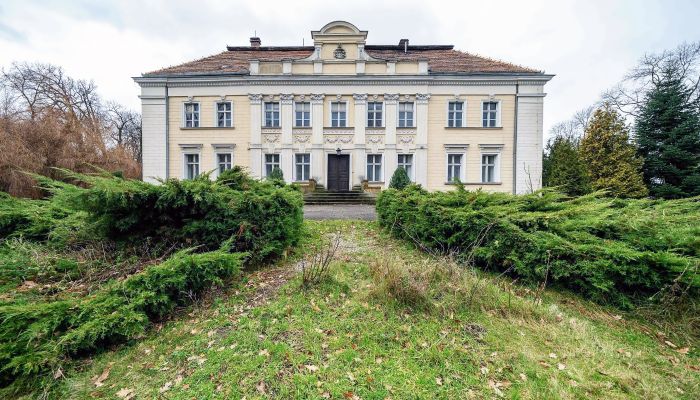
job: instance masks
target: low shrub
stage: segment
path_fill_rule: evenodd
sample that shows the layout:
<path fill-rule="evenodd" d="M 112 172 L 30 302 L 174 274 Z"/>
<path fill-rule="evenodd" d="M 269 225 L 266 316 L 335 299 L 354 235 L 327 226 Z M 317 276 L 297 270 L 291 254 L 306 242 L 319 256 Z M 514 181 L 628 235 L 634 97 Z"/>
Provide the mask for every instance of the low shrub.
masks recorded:
<path fill-rule="evenodd" d="M 401 192 L 390 189 L 382 192 L 376 201 L 379 223 L 398 236 L 411 240 L 423 248 L 444 253 L 457 253 L 465 261 L 484 269 L 507 273 L 527 282 L 549 282 L 578 292 L 597 301 L 627 307 L 654 299 L 654 295 L 670 286 L 681 286 L 685 295 L 697 296 L 700 291 L 700 275 L 697 270 L 700 263 L 700 199 L 665 201 L 608 199 L 598 193 L 576 198 L 569 198 L 552 191 L 542 191 L 528 195 L 489 194 L 481 192 L 458 191 L 429 193 L 415 186 L 410 186 Z"/>
<path fill-rule="evenodd" d="M 93 294 L 76 301 L 60 301 L 7 305 L 0 306 L 0 385 L 4 386 L 13 382 L 20 387 L 24 380 L 30 381 L 37 375 L 46 374 L 57 368 L 65 357 L 92 352 L 107 345 L 125 341 L 142 335 L 152 321 L 159 319 L 172 312 L 175 307 L 188 303 L 196 295 L 238 272 L 245 253 L 229 253 L 226 249 L 196 255 L 186 251 L 177 252 L 165 262 L 150 267 L 122 281 L 114 281 Z"/>
<path fill-rule="evenodd" d="M 389 186 L 391 188 L 400 190 L 412 183 L 405 168 L 397 168 L 394 172 L 391 178 Z"/>

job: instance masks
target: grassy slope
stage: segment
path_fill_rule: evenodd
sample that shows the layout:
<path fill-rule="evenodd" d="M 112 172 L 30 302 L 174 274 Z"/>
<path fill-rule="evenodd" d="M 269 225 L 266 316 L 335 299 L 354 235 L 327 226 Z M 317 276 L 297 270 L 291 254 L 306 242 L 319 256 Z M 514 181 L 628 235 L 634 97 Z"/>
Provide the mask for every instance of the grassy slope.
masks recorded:
<path fill-rule="evenodd" d="M 401 257 L 408 264 L 428 265 L 439 262 L 380 233 L 374 223 L 354 222 L 307 222 L 306 244 L 314 242 L 329 231 L 342 230 L 345 247 L 332 271 L 333 279 L 306 293 L 299 289 L 299 278 L 290 272 L 292 262 L 278 268 L 251 274 L 249 280 L 188 310 L 136 344 L 98 355 L 78 369 L 69 369 L 51 397 L 80 398 L 108 397 L 149 398 L 189 399 L 194 398 L 360 398 L 364 399 L 447 398 L 492 398 L 500 394 L 506 398 L 696 398 L 700 392 L 700 374 L 696 349 L 684 356 L 646 332 L 643 326 L 621 319 L 599 307 L 565 295 L 546 292 L 542 304 L 532 300 L 532 293 L 507 296 L 502 282 L 487 277 L 483 282 L 484 300 L 450 313 L 411 311 L 377 293 L 370 266 L 385 257 Z M 110 371 L 98 388 L 93 381 L 106 370 Z M 287 277 L 292 279 L 277 291 L 275 287 Z"/>

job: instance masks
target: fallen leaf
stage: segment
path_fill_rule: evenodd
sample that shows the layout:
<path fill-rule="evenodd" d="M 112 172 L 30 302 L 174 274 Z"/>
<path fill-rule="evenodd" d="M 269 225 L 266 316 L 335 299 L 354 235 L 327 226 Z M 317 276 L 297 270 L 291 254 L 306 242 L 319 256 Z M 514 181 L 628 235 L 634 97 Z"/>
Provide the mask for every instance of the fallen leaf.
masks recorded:
<path fill-rule="evenodd" d="M 58 379 L 64 377 L 64 375 L 62 369 L 60 367 L 54 372 L 53 377 L 54 379 Z"/>
<path fill-rule="evenodd" d="M 558 356 L 554 353 L 549 353 L 549 358 L 556 359 L 557 357 Z"/>
<path fill-rule="evenodd" d="M 436 384 L 440 386 L 442 386 L 443 382 L 441 377 L 436 377 L 435 380 L 436 380 Z"/>
<path fill-rule="evenodd" d="M 519 375 L 520 379 L 524 382 L 527 381 L 527 376 L 525 374 L 521 373 Z"/>
<path fill-rule="evenodd" d="M 261 350 L 258 354 L 258 355 L 262 356 L 269 357 L 270 354 L 268 350 L 266 349 Z"/>
<path fill-rule="evenodd" d="M 677 346 L 673 343 L 667 340 L 665 340 L 664 343 L 670 347 L 673 348 L 677 348 Z"/>
<path fill-rule="evenodd" d="M 354 394 L 353 392 L 349 391 L 342 394 L 345 399 L 352 400 L 360 400 L 360 397 Z"/>
<path fill-rule="evenodd" d="M 103 382 L 107 379 L 110 373 L 113 363 L 109 363 L 107 367 L 105 368 L 101 374 L 94 382 L 95 386 L 99 387 L 103 386 Z"/>
<path fill-rule="evenodd" d="M 305 365 L 305 368 L 310 371 L 313 372 L 315 372 L 319 370 L 319 367 L 318 367 L 314 365 Z"/>
<path fill-rule="evenodd" d="M 681 354 L 688 354 L 688 353 L 690 349 L 689 347 L 684 347 L 677 350 L 677 352 Z"/>
<path fill-rule="evenodd" d="M 559 370 L 563 370 L 567 368 L 566 367 L 564 364 L 560 363 L 559 364 L 558 362 L 557 367 Z"/>
<path fill-rule="evenodd" d="M 159 390 L 159 393 L 164 393 L 168 391 L 172 387 L 172 383 L 171 381 L 167 381 Z"/>
<path fill-rule="evenodd" d="M 480 368 L 480 372 L 485 375 L 488 374 L 489 370 L 487 367 L 483 366 Z"/>
<path fill-rule="evenodd" d="M 260 381 L 256 386 L 256 390 L 260 393 L 262 394 L 266 394 L 266 386 L 264 381 Z"/>
<path fill-rule="evenodd" d="M 348 371 L 347 376 L 350 381 L 355 382 L 355 378 L 353 374 L 349 372 Z"/>
<path fill-rule="evenodd" d="M 116 394 L 119 398 L 126 399 L 130 399 L 134 397 L 134 395 L 133 390 L 125 388 L 123 388 L 116 393 Z"/>

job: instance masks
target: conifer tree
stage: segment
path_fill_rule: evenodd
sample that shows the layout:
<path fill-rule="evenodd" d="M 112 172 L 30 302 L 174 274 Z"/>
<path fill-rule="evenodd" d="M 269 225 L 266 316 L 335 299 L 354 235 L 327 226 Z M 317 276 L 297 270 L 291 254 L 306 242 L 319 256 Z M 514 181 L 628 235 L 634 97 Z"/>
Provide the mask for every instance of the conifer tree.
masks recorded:
<path fill-rule="evenodd" d="M 591 192 L 590 183 L 586 167 L 579 154 L 578 148 L 579 144 L 577 139 L 569 136 L 559 135 L 549 140 L 547 144 L 547 150 L 544 156 L 543 165 L 543 186 L 556 187 L 563 192 L 573 196 L 578 196 Z"/>
<path fill-rule="evenodd" d="M 637 198 L 646 196 L 648 192 L 643 180 L 641 169 L 643 161 L 637 154 L 637 149 L 630 141 L 628 129 L 622 116 L 607 104 L 596 110 L 586 130 L 580 146 L 580 153 L 591 179 L 591 185 L 594 190 L 607 190 L 612 196 Z"/>
<path fill-rule="evenodd" d="M 399 190 L 403 189 L 411 183 L 411 181 L 405 168 L 399 167 L 394 172 L 390 181 L 389 187 L 392 188 L 399 189 Z"/>
<path fill-rule="evenodd" d="M 659 79 L 655 80 L 651 89 L 647 94 L 639 116 L 636 122 L 636 140 L 639 147 L 639 154 L 644 157 L 643 172 L 645 182 L 648 186 L 652 196 L 663 198 L 679 198 L 700 195 L 700 113 L 697 102 L 693 100 L 693 91 L 683 81 L 679 69 L 671 65 L 665 68 Z"/>

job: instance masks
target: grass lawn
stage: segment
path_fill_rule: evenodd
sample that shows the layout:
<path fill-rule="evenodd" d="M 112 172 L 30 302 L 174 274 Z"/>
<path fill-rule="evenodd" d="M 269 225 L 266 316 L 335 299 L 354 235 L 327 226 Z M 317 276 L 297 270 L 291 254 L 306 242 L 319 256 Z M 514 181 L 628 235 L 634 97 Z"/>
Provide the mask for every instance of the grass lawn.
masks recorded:
<path fill-rule="evenodd" d="M 451 272 L 445 261 L 433 258 L 381 232 L 375 223 L 352 221 L 306 221 L 306 235 L 300 250 L 279 265 L 247 274 L 223 292 L 217 292 L 154 329 L 139 342 L 99 354 L 67 370 L 48 396 L 52 398 L 196 399 L 321 398 L 346 399 L 482 398 L 539 399 L 637 398 L 694 399 L 700 398 L 700 367 L 695 343 L 674 343 L 654 329 L 619 313 L 555 291 L 528 290 L 492 276 Z M 301 276 L 295 268 L 299 259 L 329 233 L 341 231 L 342 244 L 329 278 L 307 290 L 301 289 Z M 425 272 L 414 273 L 423 279 L 411 280 L 402 268 Z M 435 282 L 445 285 L 444 292 Z"/>

